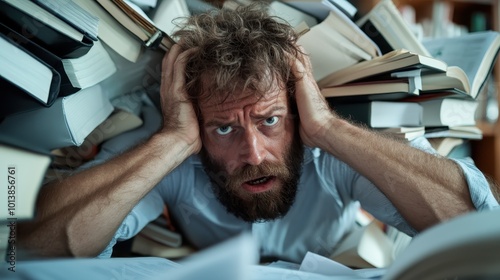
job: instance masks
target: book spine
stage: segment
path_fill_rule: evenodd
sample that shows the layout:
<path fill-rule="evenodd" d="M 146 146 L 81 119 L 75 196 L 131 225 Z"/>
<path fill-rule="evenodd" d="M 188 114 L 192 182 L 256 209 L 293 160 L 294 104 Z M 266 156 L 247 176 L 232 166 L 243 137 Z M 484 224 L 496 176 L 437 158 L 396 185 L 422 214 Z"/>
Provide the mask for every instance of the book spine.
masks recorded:
<path fill-rule="evenodd" d="M 338 114 L 342 117 L 350 121 L 357 123 L 366 125 L 371 127 L 371 108 L 370 103 L 345 103 L 339 104 L 330 100 L 328 100 L 331 108 Z"/>

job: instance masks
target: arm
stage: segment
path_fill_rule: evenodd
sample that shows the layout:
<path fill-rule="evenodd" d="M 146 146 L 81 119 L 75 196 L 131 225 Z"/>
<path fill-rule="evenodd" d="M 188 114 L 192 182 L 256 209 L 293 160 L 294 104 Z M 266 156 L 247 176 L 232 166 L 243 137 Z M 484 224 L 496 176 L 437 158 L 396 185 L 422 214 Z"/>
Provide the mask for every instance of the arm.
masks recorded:
<path fill-rule="evenodd" d="M 81 172 L 42 188 L 37 205 L 37 216 L 35 221 L 19 229 L 20 244 L 43 255 L 62 256 L 66 255 L 85 256 L 95 256 L 108 244 L 122 221 L 134 206 L 166 175 L 192 154 L 198 152 L 201 146 L 197 121 L 192 105 L 186 99 L 184 89 L 185 80 L 184 76 L 185 62 L 190 51 L 182 52 L 176 44 L 164 58 L 162 64 L 162 75 L 161 94 L 163 114 L 163 126 L 158 132 L 145 142 L 133 149 L 105 163 Z"/>
<path fill-rule="evenodd" d="M 303 77 L 296 84 L 296 96 L 300 117 L 300 135 L 306 145 L 323 149 L 348 164 L 374 184 L 394 205 L 411 226 L 418 230 L 422 230 L 440 221 L 474 209 L 466 180 L 460 167 L 452 160 L 436 156 L 411 147 L 405 143 L 385 137 L 375 132 L 354 125 L 340 118 L 332 112 L 324 98 L 321 94 L 311 74 L 312 69 L 309 61 L 305 56 L 295 60 L 293 67 L 294 74 L 298 77 Z"/>

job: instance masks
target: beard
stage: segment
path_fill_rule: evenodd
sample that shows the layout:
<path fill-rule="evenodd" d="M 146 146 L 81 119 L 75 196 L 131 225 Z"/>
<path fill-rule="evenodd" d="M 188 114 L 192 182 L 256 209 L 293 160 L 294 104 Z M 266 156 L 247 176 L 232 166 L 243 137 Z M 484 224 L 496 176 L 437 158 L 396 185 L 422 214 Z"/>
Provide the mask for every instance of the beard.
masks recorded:
<path fill-rule="evenodd" d="M 237 169 L 231 174 L 227 173 L 224 163 L 215 159 L 209 155 L 207 151 L 203 147 L 200 153 L 200 157 L 202 161 L 206 172 L 210 179 L 212 188 L 218 200 L 226 209 L 230 213 L 247 222 L 263 222 L 272 220 L 283 217 L 289 211 L 295 200 L 302 167 L 304 148 L 300 138 L 297 134 L 292 140 L 290 146 L 286 149 L 283 157 L 284 161 L 281 163 L 262 162 L 259 166 L 247 165 Z M 263 177 L 273 177 L 275 185 L 270 189 L 260 193 L 252 193 L 245 191 L 242 187 L 243 183 Z"/>

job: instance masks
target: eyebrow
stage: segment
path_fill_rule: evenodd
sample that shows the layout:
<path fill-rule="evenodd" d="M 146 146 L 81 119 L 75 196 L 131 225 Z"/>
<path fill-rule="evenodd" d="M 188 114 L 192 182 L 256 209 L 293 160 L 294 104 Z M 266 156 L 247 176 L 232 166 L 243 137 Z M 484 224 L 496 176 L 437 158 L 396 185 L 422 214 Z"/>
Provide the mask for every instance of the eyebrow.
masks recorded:
<path fill-rule="evenodd" d="M 252 118 L 260 119 L 264 119 L 267 118 L 277 112 L 284 111 L 286 111 L 286 106 L 278 105 L 272 107 L 268 110 L 263 113 L 250 114 Z M 215 118 L 215 119 L 208 121 L 203 125 L 206 127 L 211 127 L 213 126 L 218 127 L 223 126 L 230 125 L 235 122 L 231 120 L 227 121 L 221 118 Z"/>

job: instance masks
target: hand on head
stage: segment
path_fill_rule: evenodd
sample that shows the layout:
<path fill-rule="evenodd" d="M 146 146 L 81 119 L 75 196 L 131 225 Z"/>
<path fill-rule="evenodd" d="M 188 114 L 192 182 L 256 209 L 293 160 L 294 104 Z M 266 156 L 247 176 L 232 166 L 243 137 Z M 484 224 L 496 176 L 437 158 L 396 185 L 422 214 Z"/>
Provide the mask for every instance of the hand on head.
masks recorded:
<path fill-rule="evenodd" d="M 337 118 L 330 108 L 326 100 L 322 94 L 312 74 L 313 69 L 309 58 L 305 53 L 303 48 L 300 49 L 303 51 L 298 53 L 298 57 L 290 56 L 291 65 L 291 69 L 295 77 L 297 77 L 295 85 L 295 98 L 297 105 L 300 118 L 300 135 L 304 144 L 311 147 L 318 147 L 323 141 L 325 133 L 330 127 L 330 120 Z"/>
<path fill-rule="evenodd" d="M 162 63 L 162 79 L 160 92 L 161 96 L 161 102 L 163 114 L 163 125 L 162 132 L 173 133 L 178 136 L 180 141 L 184 141 L 192 147 L 193 153 L 197 153 L 201 148 L 201 142 L 197 117 L 192 103 L 188 98 L 186 88 L 185 68 L 189 57 L 195 50 L 191 49 L 183 51 L 179 45 L 175 44 L 164 57 Z"/>

